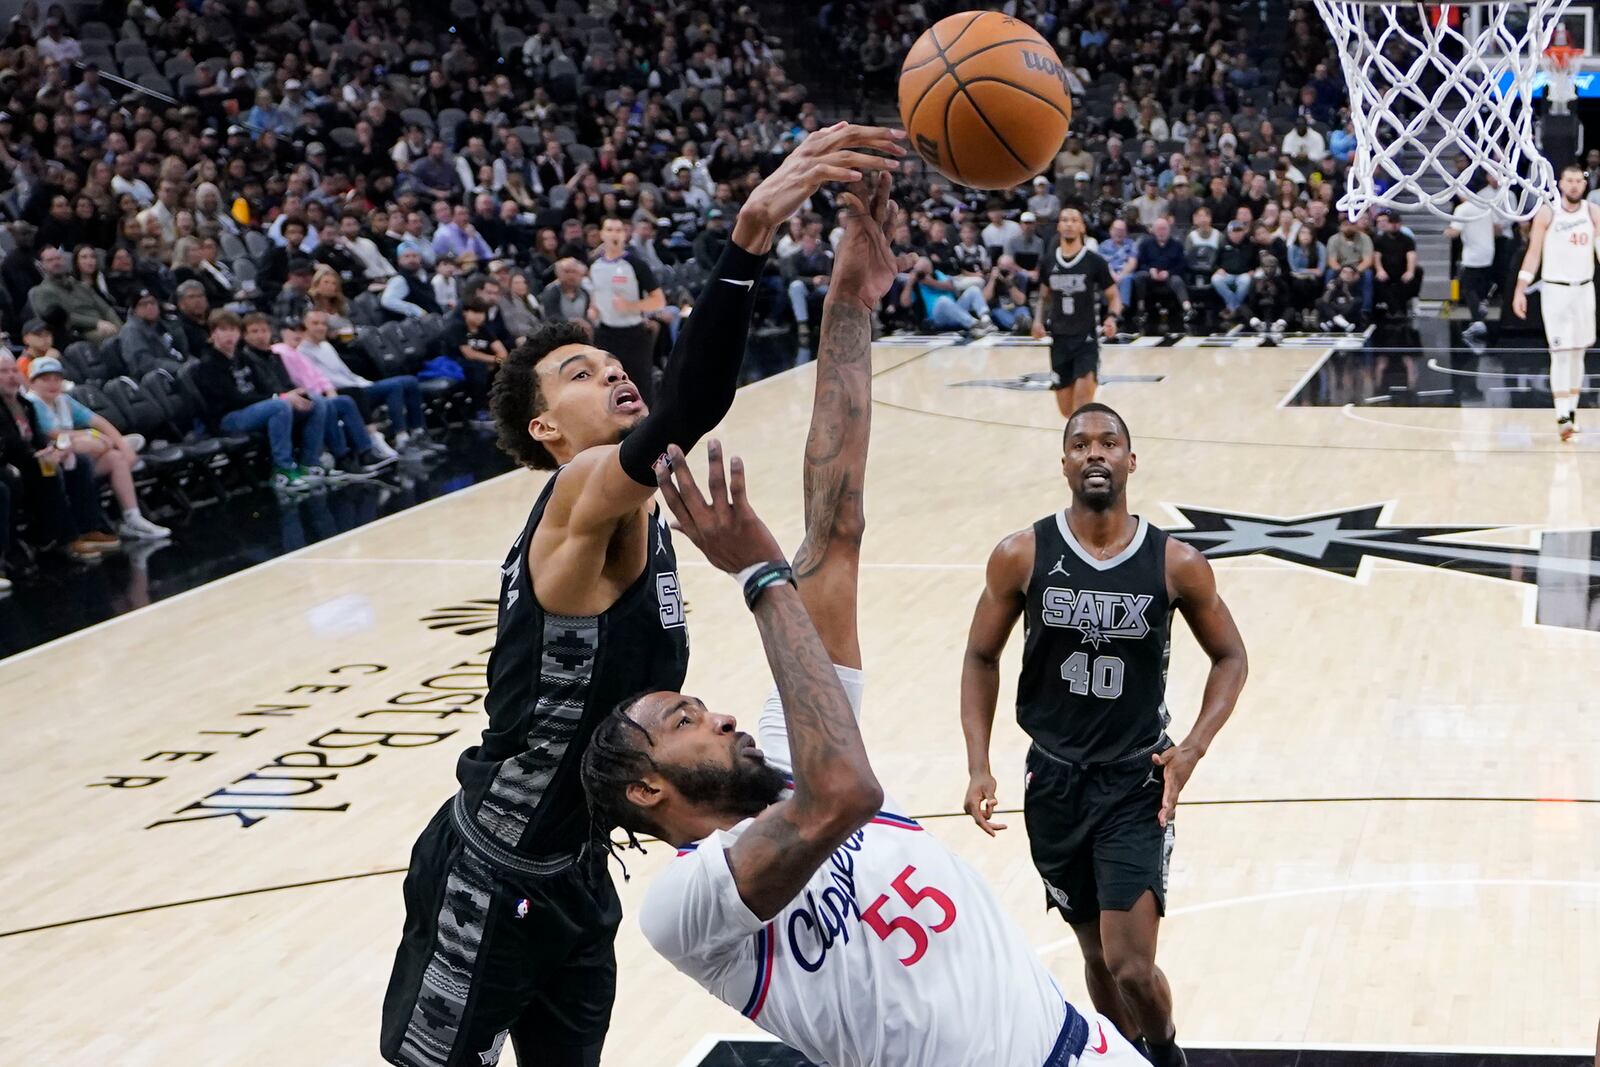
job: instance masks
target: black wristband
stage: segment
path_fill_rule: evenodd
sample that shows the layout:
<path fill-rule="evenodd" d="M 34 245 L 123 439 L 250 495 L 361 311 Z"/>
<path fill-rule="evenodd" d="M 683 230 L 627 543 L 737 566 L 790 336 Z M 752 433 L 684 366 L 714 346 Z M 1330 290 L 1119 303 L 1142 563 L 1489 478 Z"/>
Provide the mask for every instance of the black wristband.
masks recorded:
<path fill-rule="evenodd" d="M 780 582 L 787 582 L 793 586 L 795 582 L 792 569 L 786 561 L 778 560 L 760 566 L 746 578 L 743 587 L 743 595 L 748 608 L 753 611 L 763 592 L 768 588 Z"/>

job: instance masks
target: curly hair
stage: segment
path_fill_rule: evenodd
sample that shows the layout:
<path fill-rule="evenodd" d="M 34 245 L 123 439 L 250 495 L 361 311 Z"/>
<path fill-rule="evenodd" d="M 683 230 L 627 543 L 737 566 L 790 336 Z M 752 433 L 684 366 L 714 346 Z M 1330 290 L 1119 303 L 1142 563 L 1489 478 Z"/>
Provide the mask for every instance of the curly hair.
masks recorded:
<path fill-rule="evenodd" d="M 537 364 L 556 349 L 570 345 L 587 345 L 593 343 L 586 327 L 574 322 L 562 321 L 543 325 L 509 353 L 498 369 L 490 393 L 490 407 L 497 430 L 499 447 L 520 464 L 537 470 L 554 470 L 559 464 L 546 447 L 532 437 L 528 430 L 529 423 L 547 408 L 537 377 Z"/>

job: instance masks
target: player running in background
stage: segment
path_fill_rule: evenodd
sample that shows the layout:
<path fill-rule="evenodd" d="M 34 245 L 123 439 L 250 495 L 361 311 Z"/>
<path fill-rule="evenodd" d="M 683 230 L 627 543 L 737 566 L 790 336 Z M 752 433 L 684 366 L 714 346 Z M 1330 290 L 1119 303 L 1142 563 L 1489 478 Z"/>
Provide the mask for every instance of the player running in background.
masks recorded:
<path fill-rule="evenodd" d="M 1101 335 L 1115 337 L 1122 304 L 1115 280 L 1102 256 L 1084 245 L 1085 225 L 1081 212 L 1074 207 L 1060 210 L 1057 223 L 1058 244 L 1040 260 L 1039 299 L 1032 332 L 1034 338 L 1051 337 L 1051 364 L 1056 376 L 1055 395 L 1063 419 L 1094 398 L 1097 389 Z M 1108 311 L 1102 322 L 1097 305 L 1103 300 Z"/>
<path fill-rule="evenodd" d="M 1062 467 L 1073 495 L 1070 506 L 1001 541 L 988 560 L 986 583 L 972 621 L 961 682 L 961 715 L 971 779 L 963 807 L 990 836 L 1005 826 L 994 822 L 996 783 L 990 765 L 990 740 L 999 691 L 999 660 L 1019 616 L 1025 619 L 1025 642 L 1016 703 L 1019 723 L 1033 740 L 1026 759 L 1024 814 L 1033 859 L 1044 881 L 1047 907 L 1056 907 L 1072 927 L 1084 955 L 1086 982 L 1095 1007 L 1131 1040 L 1142 1039 L 1156 1067 L 1176 1067 L 1186 1060 L 1176 1041 L 1170 986 L 1155 962 L 1158 927 L 1164 909 L 1178 793 L 1234 708 L 1248 670 L 1244 645 L 1203 554 L 1128 512 L 1125 489 L 1136 462 L 1125 421 L 1105 405 L 1091 404 L 1073 414 L 1065 429 Z M 1212 664 L 1196 723 L 1181 745 L 1168 739 L 1165 688 L 1171 612 L 1178 609 Z"/>

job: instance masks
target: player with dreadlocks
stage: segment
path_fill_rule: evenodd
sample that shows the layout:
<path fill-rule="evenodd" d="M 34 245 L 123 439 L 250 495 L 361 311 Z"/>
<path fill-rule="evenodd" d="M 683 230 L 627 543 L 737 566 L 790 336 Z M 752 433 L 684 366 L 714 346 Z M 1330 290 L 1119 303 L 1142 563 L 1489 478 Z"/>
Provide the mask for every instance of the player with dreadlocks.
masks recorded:
<path fill-rule="evenodd" d="M 750 507 L 738 458 L 724 475 L 721 448 L 711 442 L 708 503 L 676 449 L 657 477 L 682 531 L 716 567 L 737 577 L 754 615 L 777 687 L 758 720 L 759 743 L 691 696 L 655 691 L 626 701 L 598 727 L 583 764 L 584 785 L 595 817 L 678 845 L 678 856 L 649 888 L 639 917 L 646 938 L 680 970 L 812 1061 L 840 1067 L 936 1067 L 980 1063 L 1002 1067 L 1065 1067 L 1073 1063 L 1141 1067 L 1143 1062 L 1109 1022 L 1068 1005 L 1042 963 L 980 877 L 883 795 L 866 755 L 857 721 L 863 688 L 856 608 L 870 401 L 868 314 L 895 276 L 885 229 L 893 220 L 882 188 L 873 197 L 870 223 L 857 211 L 847 223 L 821 328 L 816 400 L 804 469 L 806 535 L 791 572 L 769 530 Z M 838 298 L 841 278 L 853 281 L 862 272 L 864 305 Z"/>

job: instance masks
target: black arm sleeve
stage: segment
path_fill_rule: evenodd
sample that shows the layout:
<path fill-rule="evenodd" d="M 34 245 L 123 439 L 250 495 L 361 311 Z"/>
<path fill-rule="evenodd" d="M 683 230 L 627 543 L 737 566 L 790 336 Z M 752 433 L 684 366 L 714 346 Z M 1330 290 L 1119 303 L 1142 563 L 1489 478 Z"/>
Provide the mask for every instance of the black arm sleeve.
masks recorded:
<path fill-rule="evenodd" d="M 747 252 L 730 240 L 688 317 L 666 365 L 655 408 L 622 442 L 619 458 L 625 472 L 640 485 L 656 485 L 653 464 L 674 444 L 687 452 L 726 415 L 734 400 L 755 298 L 755 287 L 767 257 Z"/>

